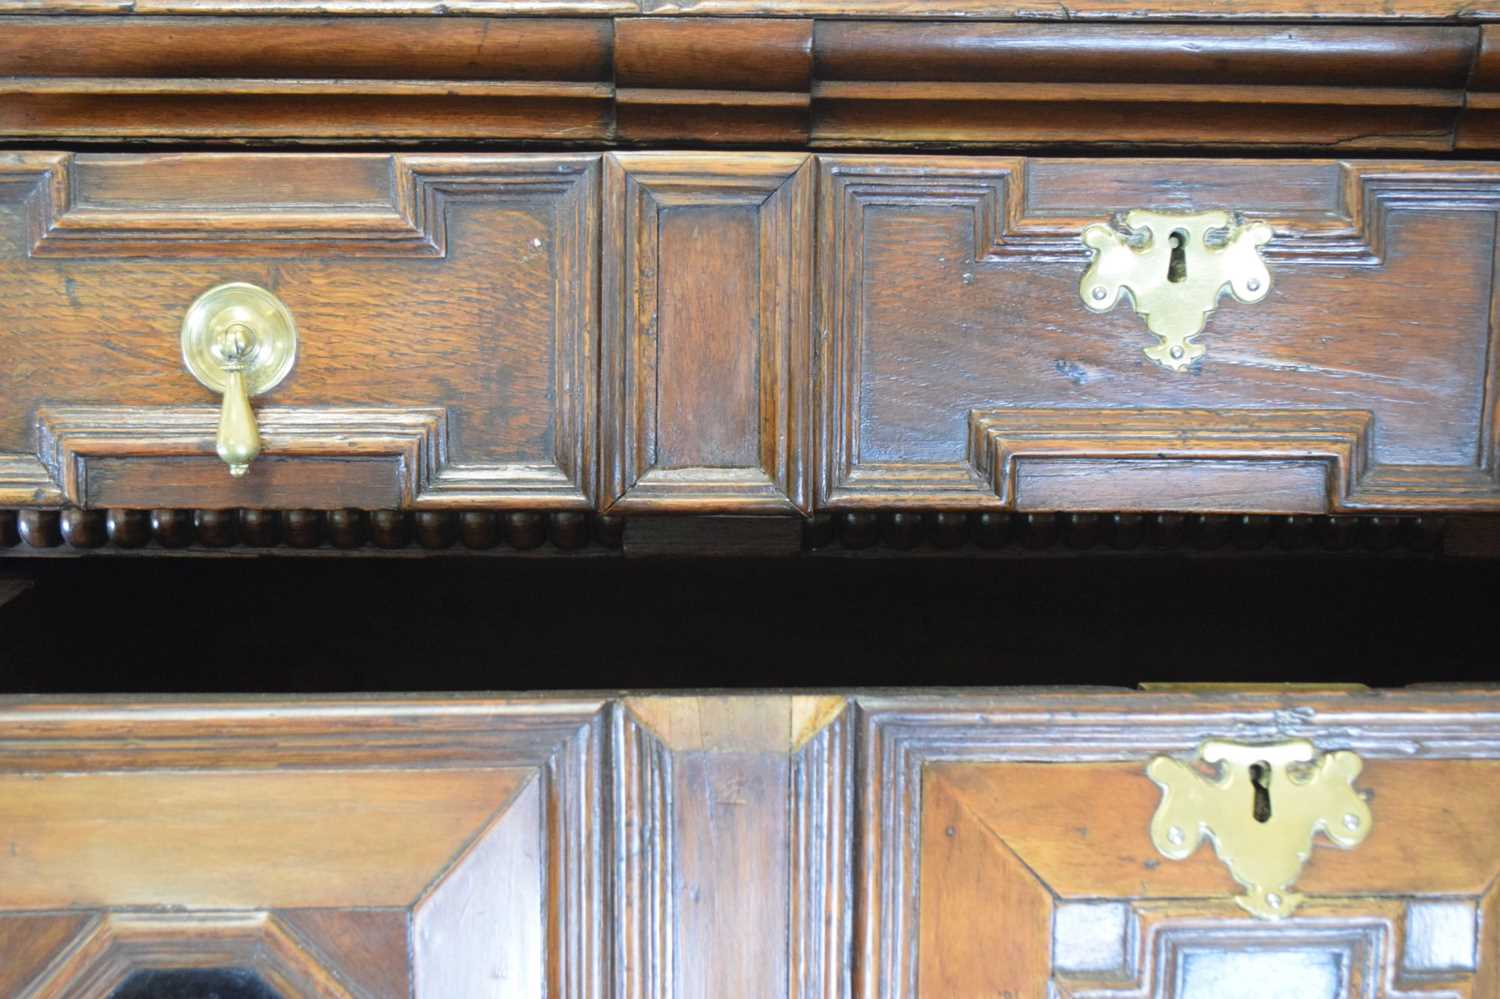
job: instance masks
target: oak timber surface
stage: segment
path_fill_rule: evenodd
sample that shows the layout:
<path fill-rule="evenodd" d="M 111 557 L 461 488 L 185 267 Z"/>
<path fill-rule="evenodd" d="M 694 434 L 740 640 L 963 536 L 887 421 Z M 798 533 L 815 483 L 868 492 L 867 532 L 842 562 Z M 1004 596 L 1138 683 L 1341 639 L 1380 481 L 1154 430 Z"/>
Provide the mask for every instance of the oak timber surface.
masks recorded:
<path fill-rule="evenodd" d="M 104 996 L 142 970 L 244 967 L 283 996 L 443 999 L 555 995 L 578 997 L 733 994 L 808 999 L 976 995 L 1129 997 L 1178 981 L 1187 997 L 1222 994 L 1222 965 L 1254 967 L 1259 986 L 1304 999 L 1339 999 L 1347 983 L 1488 999 L 1497 973 L 1494 818 L 1500 731 L 1494 691 L 1159 693 L 1056 688 L 996 690 L 337 698 L 0 699 L 0 809 L 9 847 L 0 853 L 0 981 L 19 996 Z M 1375 830 L 1351 852 L 1315 847 L 1302 874 L 1305 913 L 1281 921 L 1252 920 L 1232 904 L 1237 885 L 1208 847 L 1180 862 L 1156 856 L 1146 833 L 1159 796 L 1144 767 L 1157 754 L 1190 761 L 1201 741 L 1219 736 L 1257 744 L 1290 737 L 1359 754 Z"/>
<path fill-rule="evenodd" d="M 1028 509 L 1135 509 L 1154 501 L 1231 511 L 1241 502 L 1318 510 L 1448 502 L 1488 507 L 1500 500 L 1494 476 L 1493 329 L 1494 216 L 1487 197 L 1471 200 L 1467 191 L 1489 188 L 1492 166 L 1318 161 L 989 159 L 821 156 L 819 322 L 830 338 L 819 368 L 827 434 L 819 506 L 912 505 L 933 509 L 989 504 Z M 1274 278 L 1270 295 L 1253 306 L 1225 300 L 1200 337 L 1208 352 L 1185 371 L 1171 371 L 1141 354 L 1152 339 L 1130 308 L 1091 314 L 1079 298 L 1078 281 L 1089 255 L 1074 241 L 1086 218 L 1106 218 L 1135 206 L 1194 209 L 1227 204 L 1269 222 L 1277 235 L 1263 252 Z"/>
<path fill-rule="evenodd" d="M 1060 0 L 2 0 L 0 13 L 45 14 L 364 15 L 536 16 L 540 15 L 771 16 L 806 15 L 845 18 L 971 18 L 1037 20 L 1229 19 L 1398 21 L 1403 20 L 1500 20 L 1500 8 L 1484 2 L 1471 3 L 1460 0 L 1402 0 L 1394 3 L 1377 0 L 1235 0 L 1209 5 L 1200 0 L 1077 0 L 1071 3 Z"/>
<path fill-rule="evenodd" d="M 406 143 L 420 140 L 533 141 L 577 146 L 706 145 L 807 147 L 1216 148 L 1430 151 L 1495 148 L 1492 27 L 1470 23 L 1374 25 L 1300 23 L 1108 24 L 948 20 L 914 24 L 886 20 L 773 17 L 371 17 L 159 16 L 12 16 L 0 48 L 0 138 L 92 142 Z"/>
<path fill-rule="evenodd" d="M 0 281 L 9 308 L 0 338 L 1 452 L 45 454 L 38 433 L 56 444 L 58 484 L 76 505 L 135 507 L 272 505 L 401 507 L 442 492 L 450 505 L 476 501 L 504 507 L 503 494 L 534 508 L 587 507 L 593 495 L 594 371 L 598 160 L 591 156 L 188 155 L 108 156 L 0 153 L 0 255 L 12 261 Z M 259 419 L 273 454 L 242 479 L 229 479 L 210 448 L 219 402 L 182 367 L 178 329 L 190 302 L 205 290 L 228 281 L 247 281 L 278 293 L 303 329 L 299 361 Z M 80 469 L 72 455 L 86 453 L 98 464 Z"/>
<path fill-rule="evenodd" d="M 1497 510 L 1493 323 L 1497 170 L 1487 163 L 1354 160 L 1098 159 L 634 152 L 598 154 L 6 154 L 5 300 L 15 317 L 0 334 L 9 365 L 0 374 L 0 495 L 8 505 L 141 509 L 179 508 L 593 510 L 602 513 L 813 513 L 828 510 L 1191 511 L 1218 515 Z M 1208 353 L 1184 371 L 1169 371 L 1142 354 L 1153 338 L 1128 306 L 1090 314 L 1076 286 L 1090 259 L 1078 233 L 1141 204 L 1176 210 L 1222 208 L 1270 225 L 1271 294 L 1254 305 L 1224 301 L 1200 337 Z M 215 402 L 178 365 L 175 326 L 194 295 L 224 280 L 250 280 L 280 292 L 303 328 L 305 347 L 289 381 L 257 404 L 268 448 L 245 480 L 230 480 L 211 453 Z"/>

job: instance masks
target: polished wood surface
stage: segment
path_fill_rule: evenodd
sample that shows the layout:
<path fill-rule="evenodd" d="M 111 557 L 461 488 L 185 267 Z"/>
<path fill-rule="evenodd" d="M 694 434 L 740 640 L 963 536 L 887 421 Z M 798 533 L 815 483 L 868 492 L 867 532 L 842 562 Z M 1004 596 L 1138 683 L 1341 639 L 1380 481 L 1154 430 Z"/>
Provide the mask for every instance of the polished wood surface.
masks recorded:
<path fill-rule="evenodd" d="M 604 503 L 611 511 L 809 512 L 811 496 L 812 383 L 811 282 L 813 162 L 803 154 L 724 157 L 714 154 L 616 154 L 606 166 L 605 323 L 602 378 Z"/>
<path fill-rule="evenodd" d="M 508 531 L 522 550 L 540 542 L 547 510 L 629 514 L 815 514 L 827 511 L 1183 512 L 1216 515 L 1478 512 L 1500 509 L 1494 461 L 1493 306 L 1495 168 L 1480 162 L 998 158 L 640 152 L 601 154 L 7 154 L 7 229 L 0 425 L 0 503 L 122 511 L 113 524 L 87 512 L 19 525 L 33 547 L 58 534 L 76 548 L 143 542 L 143 521 L 123 511 L 198 508 L 205 543 L 235 543 L 242 526 L 222 508 L 325 510 L 336 547 L 362 544 L 370 512 L 415 509 L 422 543 L 493 548 Z M 1271 225 L 1272 294 L 1254 306 L 1224 301 L 1199 339 L 1209 350 L 1188 372 L 1169 372 L 1141 354 L 1153 339 L 1128 305 L 1096 316 L 1077 297 L 1088 255 L 1078 233 L 1140 204 L 1182 210 L 1225 206 Z M 272 287 L 297 316 L 305 346 L 288 382 L 255 403 L 267 450 L 245 479 L 230 479 L 212 450 L 217 408 L 179 363 L 176 323 L 197 293 L 229 279 Z"/>
<path fill-rule="evenodd" d="M 465 507 L 588 508 L 595 498 L 596 313 L 599 161 L 595 156 L 190 155 L 126 156 L 0 153 L 0 170 L 11 180 L 0 203 L 6 306 L 0 349 L 8 361 L 0 374 L 0 449 L 12 472 L 0 491 L 10 502 L 35 503 L 63 497 L 75 505 L 123 508 L 222 507 Z M 188 306 L 203 290 L 228 281 L 247 281 L 271 289 L 286 303 L 302 330 L 300 356 L 290 376 L 258 414 L 267 453 L 244 478 L 230 479 L 212 452 L 218 404 L 182 367 L 177 329 Z"/>
<path fill-rule="evenodd" d="M 1357 152 L 1495 149 L 1490 25 L 1174 24 L 967 20 L 911 24 L 883 20 L 785 17 L 795 9 L 779 4 L 762 11 L 778 17 L 366 17 L 11 17 L 0 50 L 0 137 L 18 140 L 124 141 L 383 142 L 425 139 L 530 140 L 588 146 L 649 144 L 826 147 L 1080 147 L 1150 149 L 1269 148 Z"/>
<path fill-rule="evenodd" d="M 1500 985 L 1500 692 L 1481 684 L 1486 555 L 1500 555 L 1496 319 L 1500 10 L 1445 0 L 1078 0 L 1065 6 L 952 0 L 0 0 L 0 656 L 11 690 L 137 690 L 139 695 L 0 695 L 0 996 L 21 998 L 686 999 L 1209 999 L 1496 999 Z M 1311 849 L 1294 918 L 1258 920 L 1234 904 L 1241 887 L 1211 848 L 1172 862 L 1152 845 L 1153 757 L 1191 764 L 1213 739 L 1358 753 L 1374 830 L 1356 850 Z M 1216 303 L 1191 368 L 1173 373 L 1142 356 L 1153 337 L 1131 303 L 1094 315 L 1079 298 L 1084 229 L 1135 209 L 1225 211 L 1271 228 L 1265 301 Z M 214 453 L 220 401 L 184 370 L 178 325 L 204 290 L 234 280 L 269 288 L 295 315 L 301 351 L 288 379 L 253 402 L 264 451 L 240 479 Z M 1132 674 L 1464 681 L 1446 688 L 1302 687 L 837 689 L 843 683 L 1133 683 Z M 163 695 L 160 690 L 384 690 L 579 687 L 559 693 Z"/>
<path fill-rule="evenodd" d="M 1500 744 L 1495 695 L 1477 692 L 1146 693 L 1054 690 L 1045 692 L 647 695 L 580 697 L 117 701 L 7 700 L 0 711 L 0 809 L 10 848 L 0 853 L 0 925 L 6 986 L 17 996 L 101 996 L 138 969 L 247 966 L 288 996 L 753 995 L 799 997 L 952 995 L 1123 996 L 1176 980 L 1195 995 L 1226 962 L 1305 999 L 1345 995 L 1320 968 L 1342 966 L 1359 981 L 1488 997 L 1500 959 L 1489 931 L 1500 852 L 1492 830 Z M 1146 834 L 1158 797 L 1144 763 L 1161 752 L 1186 757 L 1213 735 L 1253 742 L 1296 736 L 1360 753 L 1375 825 L 1368 842 L 1351 851 L 1315 848 L 1301 880 L 1307 909 L 1286 921 L 1252 920 L 1229 901 L 1237 887 L 1208 847 L 1181 863 L 1157 857 Z"/>
<path fill-rule="evenodd" d="M 820 204 L 819 325 L 829 336 L 820 364 L 823 445 L 819 508 L 890 507 L 1120 510 L 1170 508 L 1233 513 L 1271 505 L 1288 512 L 1439 506 L 1492 510 L 1500 499 L 1494 475 L 1493 344 L 1494 212 L 1483 191 L 1493 175 L 1490 165 L 1291 161 L 824 158 Z M 1223 302 L 1200 338 L 1209 352 L 1187 372 L 1172 372 L 1142 355 L 1153 339 L 1128 306 L 1096 316 L 1079 300 L 1078 283 L 1089 258 L 1075 236 L 1089 218 L 1108 218 L 1138 205 L 1197 210 L 1210 204 L 1243 206 L 1277 233 L 1264 252 L 1275 280 L 1269 297 L 1254 305 Z M 1428 267 L 1454 240 L 1478 250 Z"/>
<path fill-rule="evenodd" d="M 1231 3 L 1207 5 L 1201 0 L 1080 0 L 1065 6 L 1006 0 L 0 0 L 0 14 L 177 15 L 294 15 L 307 17 L 334 15 L 472 16 L 570 16 L 649 15 L 658 17 L 727 15 L 768 17 L 811 16 L 846 18 L 921 19 L 925 18 L 1084 21 L 1185 20 L 1308 21 L 1317 22 L 1490 21 L 1500 18 L 1500 9 L 1486 3 L 1459 3 L 1455 0 L 1235 0 Z"/>
<path fill-rule="evenodd" d="M 16 702 L 5 712 L 3 814 L 11 845 L 1 862 L 6 976 L 20 996 L 103 996 L 140 968 L 249 967 L 286 997 L 604 995 L 607 954 L 599 927 L 604 905 L 601 755 L 609 717 L 605 703 L 591 699 L 511 700 L 212 704 L 56 706 Z M 35 739 L 43 731 L 60 738 L 54 754 Z"/>

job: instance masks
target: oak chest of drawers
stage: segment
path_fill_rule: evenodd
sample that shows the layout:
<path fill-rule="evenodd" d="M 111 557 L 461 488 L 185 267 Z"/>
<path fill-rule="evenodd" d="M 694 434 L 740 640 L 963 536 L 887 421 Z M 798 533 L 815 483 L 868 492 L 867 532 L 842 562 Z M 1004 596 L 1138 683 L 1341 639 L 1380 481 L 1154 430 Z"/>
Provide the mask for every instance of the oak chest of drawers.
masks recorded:
<path fill-rule="evenodd" d="M 618 599 L 589 576 L 590 560 L 670 555 L 991 559 L 1015 577 L 1051 556 L 1269 551 L 1422 562 L 1500 553 L 1496 322 L 1500 243 L 1500 11 L 1441 0 L 1036 5 L 896 0 L 548 0 L 0 0 L 0 585 L 52 557 L 81 574 L 117 562 L 294 556 L 520 556 L 577 561 L 577 601 Z M 1200 688 L 1114 688 L 975 688 L 731 693 L 6 697 L 0 704 L 0 995 L 35 997 L 676 997 L 1116 999 L 1498 999 L 1500 715 L 1484 683 L 1396 691 L 1329 685 L 1315 655 L 1288 642 L 1287 687 L 1221 687 L 1209 646 Z M 639 635 L 569 635 L 558 658 L 646 655 L 671 642 L 671 601 Z M 225 588 L 222 635 L 278 625 L 269 593 Z M 496 686 L 567 687 L 566 662 L 517 664 L 494 647 Z M 767 585 L 740 620 L 773 635 L 792 612 Z M 702 683 L 757 687 L 757 676 L 716 672 L 714 642 L 759 641 L 730 633 L 702 648 Z M 1279 607 L 1212 607 L 1274 629 L 1317 610 Z M 1165 590 L 1153 612 L 1164 636 L 1199 611 Z M 290 656 L 337 657 L 336 635 L 289 640 Z"/>

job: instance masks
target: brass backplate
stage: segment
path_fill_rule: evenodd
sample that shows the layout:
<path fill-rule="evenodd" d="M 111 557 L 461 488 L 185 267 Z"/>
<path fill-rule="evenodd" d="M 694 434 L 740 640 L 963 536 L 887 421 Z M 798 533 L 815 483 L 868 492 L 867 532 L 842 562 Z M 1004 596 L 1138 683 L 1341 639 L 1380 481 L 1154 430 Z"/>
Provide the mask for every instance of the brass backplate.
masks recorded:
<path fill-rule="evenodd" d="M 1080 284 L 1080 295 L 1087 308 L 1098 313 L 1110 311 L 1125 296 L 1160 342 L 1144 350 L 1147 357 L 1174 371 L 1185 370 L 1205 353 L 1204 346 L 1195 342 L 1224 293 L 1247 305 L 1262 300 L 1270 290 L 1271 278 L 1258 249 L 1272 238 L 1272 227 L 1262 222 L 1241 222 L 1225 210 L 1188 213 L 1134 209 L 1124 215 L 1125 232 L 1105 224 L 1089 225 L 1081 236 L 1095 255 Z"/>
<path fill-rule="evenodd" d="M 224 354 L 226 335 L 232 328 L 241 327 L 249 339 L 248 348 L 240 362 L 248 395 L 253 396 L 266 392 L 284 380 L 295 363 L 297 347 L 297 331 L 290 311 L 274 294 L 258 286 L 246 283 L 228 283 L 212 288 L 195 300 L 186 313 L 181 330 L 181 345 L 184 364 L 200 383 L 216 393 L 223 393 L 230 382 Z"/>
<path fill-rule="evenodd" d="M 1217 769 L 1212 775 L 1195 766 L 1164 755 L 1150 760 L 1146 773 L 1161 788 L 1163 796 L 1149 827 L 1153 844 L 1167 858 L 1181 861 L 1195 852 L 1204 837 L 1212 839 L 1216 853 L 1247 892 L 1234 898 L 1247 912 L 1272 920 L 1290 915 L 1304 898 L 1290 889 L 1312 852 L 1314 839 L 1321 831 L 1333 845 L 1349 850 L 1365 840 L 1373 821 L 1367 801 L 1352 785 L 1363 765 L 1358 755 L 1347 750 L 1320 755 L 1309 741 L 1295 740 L 1275 744 L 1247 745 L 1209 740 L 1199 748 L 1199 760 Z"/>

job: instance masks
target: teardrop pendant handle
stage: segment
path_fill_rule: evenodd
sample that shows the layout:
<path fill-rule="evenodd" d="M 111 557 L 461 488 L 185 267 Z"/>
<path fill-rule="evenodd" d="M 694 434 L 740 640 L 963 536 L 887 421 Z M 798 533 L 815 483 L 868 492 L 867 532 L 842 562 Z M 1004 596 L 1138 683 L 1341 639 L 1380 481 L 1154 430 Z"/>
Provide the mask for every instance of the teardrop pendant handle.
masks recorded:
<path fill-rule="evenodd" d="M 223 395 L 215 449 L 234 477 L 245 476 L 263 446 L 251 398 L 273 388 L 286 377 L 296 358 L 296 329 L 289 310 L 273 294 L 257 286 L 239 283 L 218 286 L 201 296 L 192 304 L 183 323 L 182 342 L 184 364 L 204 386 Z"/>
<path fill-rule="evenodd" d="M 261 451 L 261 440 L 255 417 L 247 394 L 243 372 L 237 370 L 229 372 L 229 380 L 224 394 L 215 448 L 220 458 L 227 463 L 232 476 L 241 477 L 248 472 L 250 464 Z"/>

